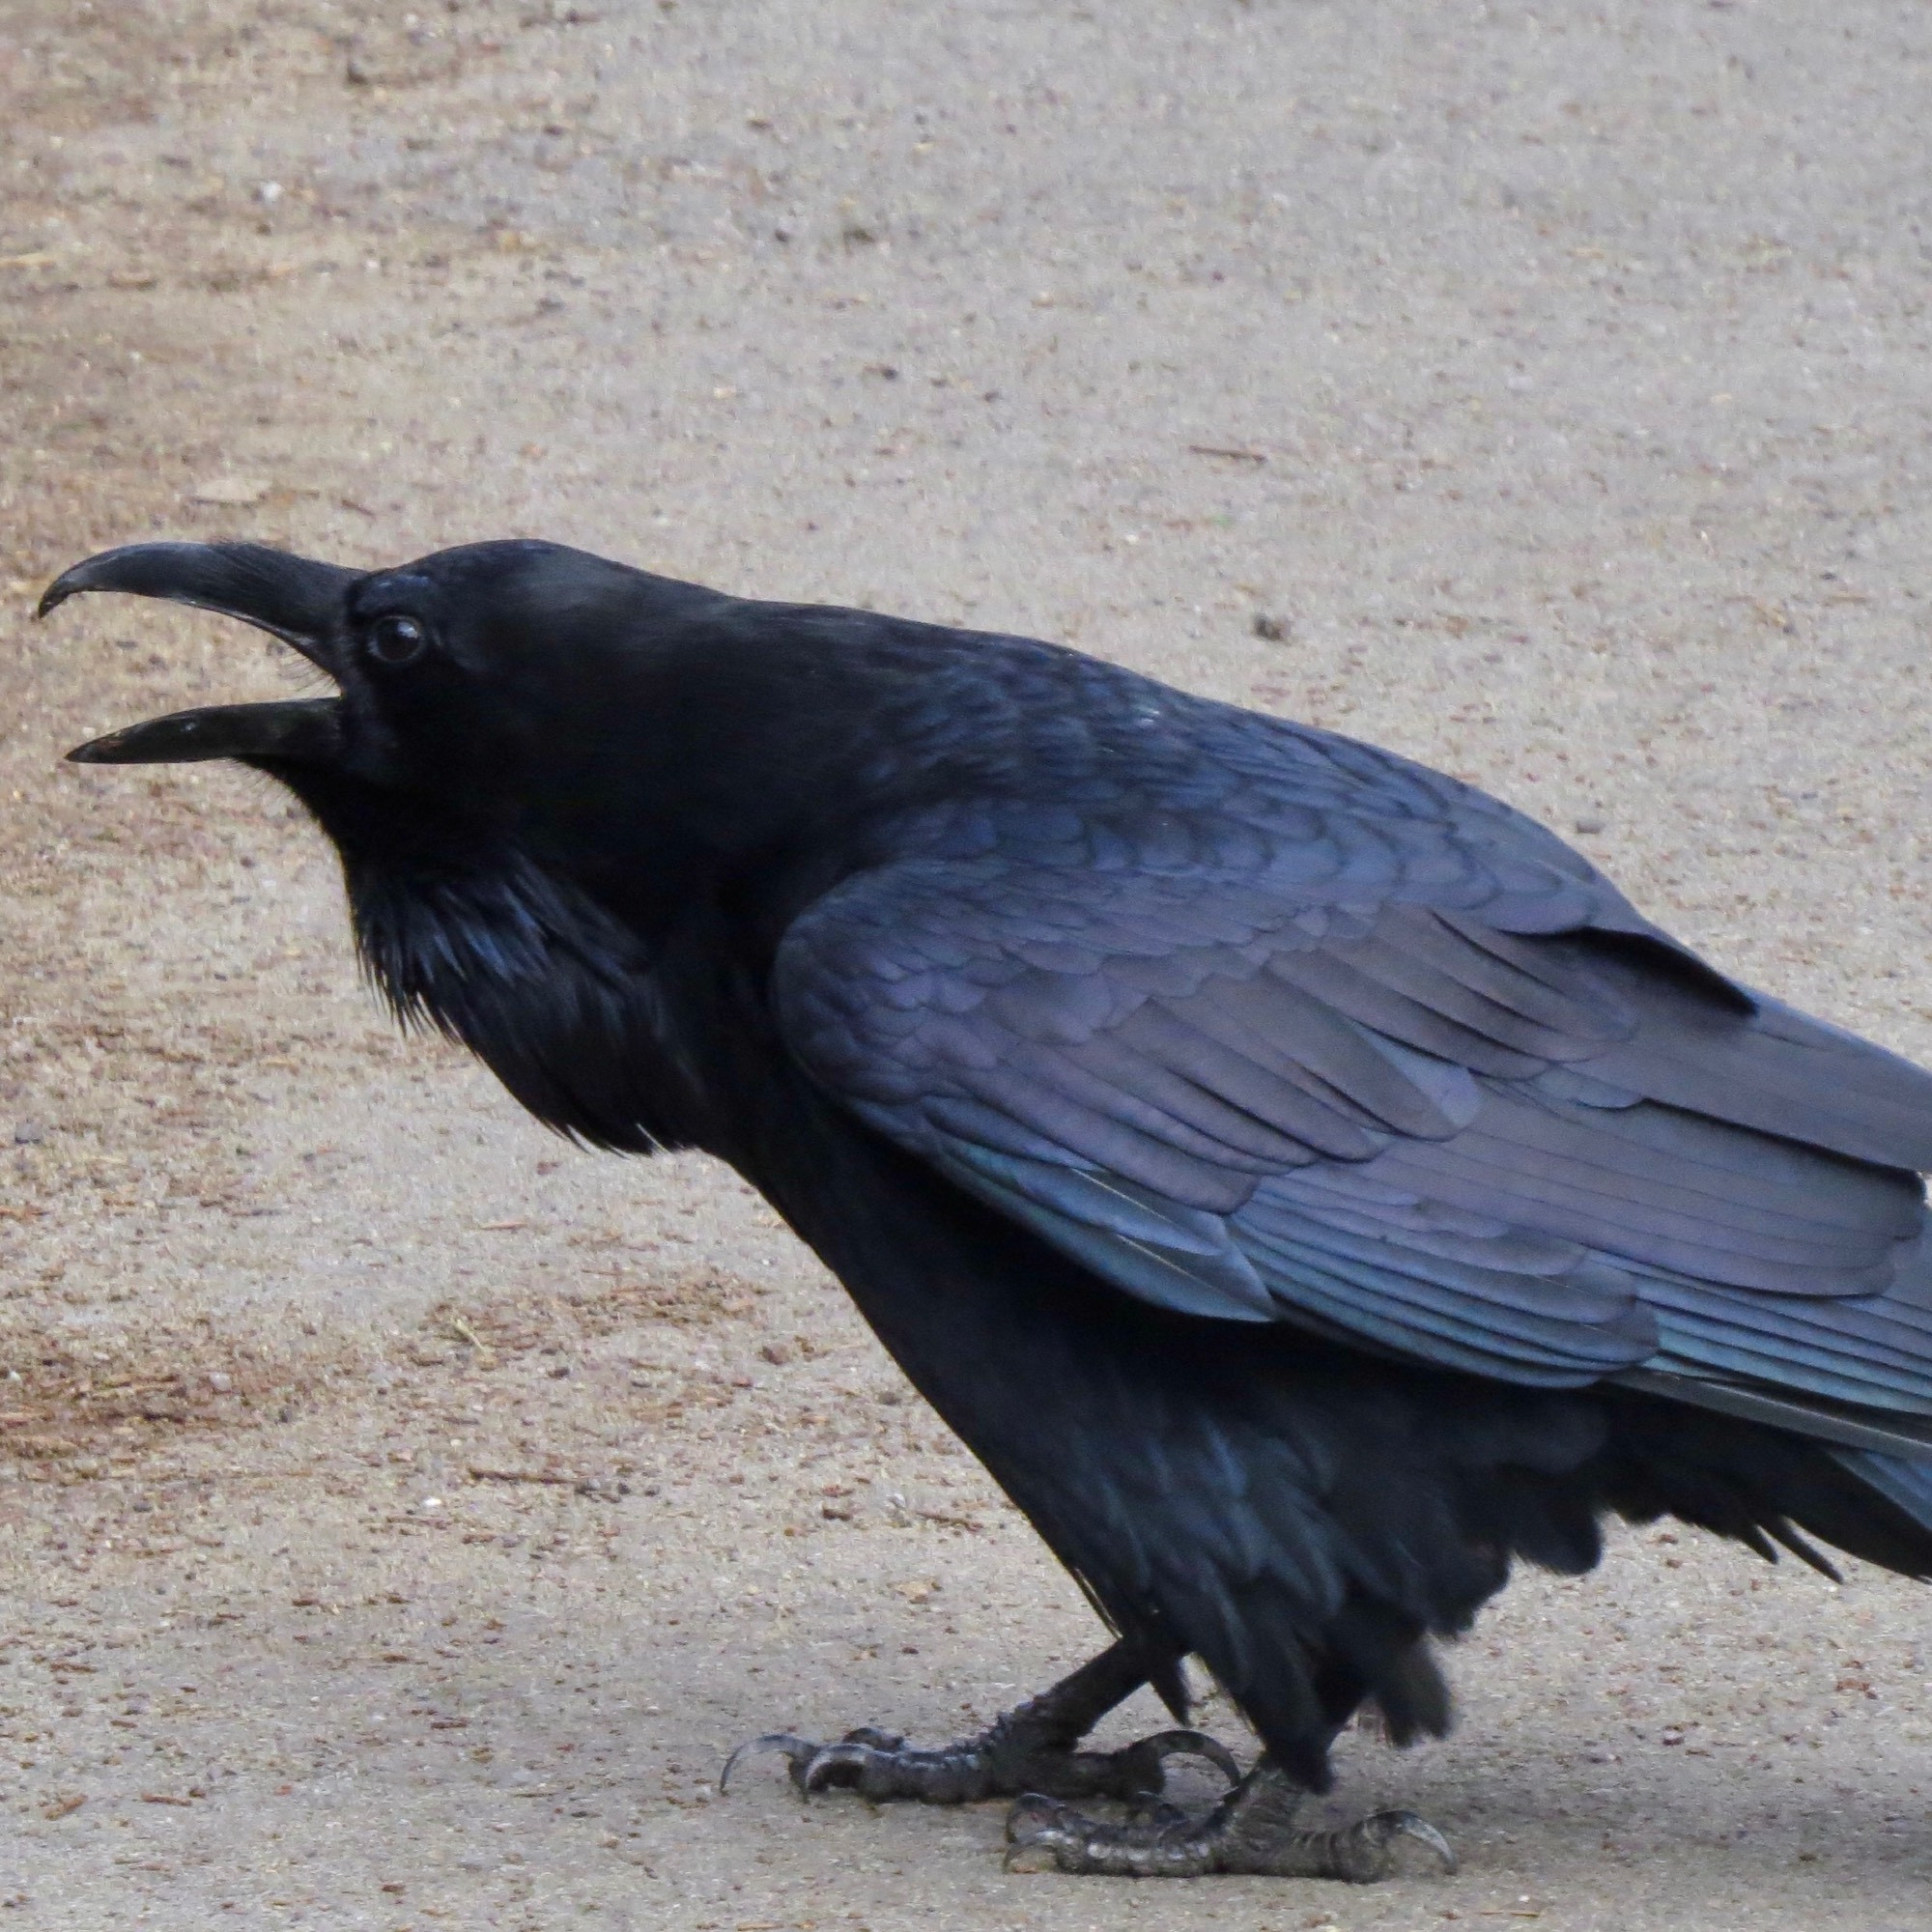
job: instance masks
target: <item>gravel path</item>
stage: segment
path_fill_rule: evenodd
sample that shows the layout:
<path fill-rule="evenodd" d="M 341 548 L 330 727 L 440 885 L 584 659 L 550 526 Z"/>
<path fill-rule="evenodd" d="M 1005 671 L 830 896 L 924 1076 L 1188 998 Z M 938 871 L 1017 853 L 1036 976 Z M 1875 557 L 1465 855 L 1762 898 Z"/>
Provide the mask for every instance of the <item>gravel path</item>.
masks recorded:
<path fill-rule="evenodd" d="M 1925 133 L 1932 21 L 1918 7 L 1753 0 L 1554 8 L 1151 0 L 1129 7 L 465 0 L 397 9 L 260 0 L 0 1 L 0 1901 L 23 1926 L 633 1928 L 633 1932 L 1382 1927 L 1531 1919 L 1551 1932 L 1923 1927 L 1932 1870 L 1930 1600 L 1862 1572 L 1839 1588 L 1675 1531 L 1626 1536 L 1597 1578 L 1522 1581 L 1451 1660 L 1464 1713 L 1456 1738 L 1404 1756 L 1350 1739 L 1337 1806 L 1413 1803 L 1459 1843 L 1466 1867 L 1366 1891 L 1239 1880 L 1145 1887 L 1002 1874 L 996 1806 L 945 1815 L 798 1802 L 769 1767 L 717 1799 L 721 1755 L 749 1732 L 887 1719 L 934 1738 L 975 1723 L 1095 1643 L 1081 1601 L 756 1199 L 703 1162 L 617 1163 L 551 1142 L 449 1051 L 394 1037 L 355 981 L 330 857 L 266 786 L 217 767 L 84 772 L 56 763 L 67 744 L 156 710 L 297 688 L 264 639 L 156 608 L 90 601 L 35 630 L 29 602 L 62 562 L 144 533 L 250 535 L 369 563 L 476 536 L 539 532 L 749 593 L 826 598 L 1062 638 L 1199 689 L 1339 726 L 1476 778 L 1598 851 L 1638 902 L 1747 979 L 1931 1059 L 1922 562 L 1932 550 Z"/>

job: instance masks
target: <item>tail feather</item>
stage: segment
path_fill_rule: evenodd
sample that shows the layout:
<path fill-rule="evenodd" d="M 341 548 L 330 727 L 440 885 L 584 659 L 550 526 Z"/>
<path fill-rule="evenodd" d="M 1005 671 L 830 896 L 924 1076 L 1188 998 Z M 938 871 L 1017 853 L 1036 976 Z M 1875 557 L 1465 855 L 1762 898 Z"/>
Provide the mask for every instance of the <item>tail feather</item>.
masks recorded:
<path fill-rule="evenodd" d="M 1829 1576 L 1833 1568 L 1806 1538 L 1904 1576 L 1932 1580 L 1932 1444 L 1879 1448 L 1817 1439 L 1793 1430 L 1698 1407 L 1634 1397 L 1618 1405 L 1603 1496 L 1609 1506 L 1633 1520 L 1647 1521 L 1667 1514 L 1744 1543 L 1765 1556 L 1778 1544 Z"/>
<path fill-rule="evenodd" d="M 1833 1448 L 1830 1453 L 1843 1467 L 1927 1531 L 1932 1533 L 1932 1460 L 1850 1448 Z"/>

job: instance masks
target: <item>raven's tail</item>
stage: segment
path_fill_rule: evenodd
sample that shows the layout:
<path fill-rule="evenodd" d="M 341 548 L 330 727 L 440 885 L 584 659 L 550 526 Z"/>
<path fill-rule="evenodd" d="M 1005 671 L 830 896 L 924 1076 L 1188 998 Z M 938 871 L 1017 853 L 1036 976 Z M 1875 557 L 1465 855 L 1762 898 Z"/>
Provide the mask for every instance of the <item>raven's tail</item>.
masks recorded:
<path fill-rule="evenodd" d="M 1737 1541 L 1769 1557 L 1777 1544 L 1830 1575 L 1832 1567 L 1805 1540 L 1811 1538 L 1896 1574 L 1932 1581 L 1932 1440 L 1923 1455 L 1827 1441 L 1789 1426 L 1774 1427 L 1706 1408 L 1638 1398 L 1619 1403 L 1603 1494 L 1611 1507 L 1639 1523 L 1668 1514 Z"/>
<path fill-rule="evenodd" d="M 1932 1460 L 1850 1448 L 1833 1448 L 1830 1453 L 1839 1464 L 1927 1531 L 1932 1533 Z"/>

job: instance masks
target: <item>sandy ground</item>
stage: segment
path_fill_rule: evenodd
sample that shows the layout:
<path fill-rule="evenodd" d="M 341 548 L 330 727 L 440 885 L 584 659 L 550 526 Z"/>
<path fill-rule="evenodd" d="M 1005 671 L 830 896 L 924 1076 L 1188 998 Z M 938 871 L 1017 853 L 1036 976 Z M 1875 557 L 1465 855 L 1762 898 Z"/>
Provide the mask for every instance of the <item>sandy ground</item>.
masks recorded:
<path fill-rule="evenodd" d="M 1464 1717 L 1452 1741 L 1404 1756 L 1350 1739 L 1337 1806 L 1413 1802 L 1460 1844 L 1463 1876 L 1407 1875 L 1376 1891 L 1238 1880 L 1158 1887 L 1002 1874 L 997 1806 L 945 1814 L 798 1801 L 769 1766 L 717 1798 L 721 1754 L 750 1732 L 889 1719 L 934 1739 L 975 1723 L 1094 1646 L 1079 1599 L 755 1198 L 702 1162 L 616 1163 L 552 1143 L 450 1052 L 395 1038 L 355 982 L 329 856 L 267 787 L 220 768 L 85 773 L 56 763 L 77 738 L 162 708 L 292 688 L 263 639 L 156 608 L 90 602 L 35 630 L 29 601 L 62 562 L 144 533 L 248 534 L 373 564 L 475 536 L 536 531 L 751 593 L 827 597 L 1066 639 L 1197 688 L 1341 726 L 1470 775 L 1583 839 L 1649 908 L 1735 971 L 1930 1058 L 1922 564 L 1932 546 L 1925 126 L 1932 21 L 1920 7 L 1777 0 L 1551 8 L 1153 0 L 1124 6 L 463 0 L 400 10 L 275 0 L 0 3 L 0 1913 L 24 1925 L 719 1928 L 1428 1927 L 1459 1919 L 1691 1932 L 1932 1922 L 1932 1603 L 1869 1573 L 1835 1587 L 1674 1532 L 1625 1538 L 1595 1579 L 1522 1581 L 1452 1659 Z"/>

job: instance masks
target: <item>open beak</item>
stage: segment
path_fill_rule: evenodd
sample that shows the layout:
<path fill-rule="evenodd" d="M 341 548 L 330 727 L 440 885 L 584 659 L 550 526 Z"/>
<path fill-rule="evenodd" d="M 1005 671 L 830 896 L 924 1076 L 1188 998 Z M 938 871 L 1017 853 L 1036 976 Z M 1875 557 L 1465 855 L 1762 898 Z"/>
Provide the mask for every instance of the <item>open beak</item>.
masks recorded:
<path fill-rule="evenodd" d="M 338 700 L 321 699 L 204 707 L 167 715 L 122 728 L 73 748 L 66 755 L 70 762 L 122 764 L 266 758 L 316 762 L 339 749 Z"/>
<path fill-rule="evenodd" d="M 327 672 L 334 674 L 336 640 L 342 636 L 347 593 L 359 572 L 248 544 L 153 543 L 123 547 L 94 555 L 61 573 L 40 600 L 37 614 L 43 618 L 71 596 L 90 591 L 116 591 L 165 599 L 240 619 L 283 640 Z M 326 698 L 199 708 L 131 725 L 73 749 L 68 758 L 77 762 L 134 763 L 219 759 L 312 760 L 329 755 L 339 745 L 339 699 Z"/>

